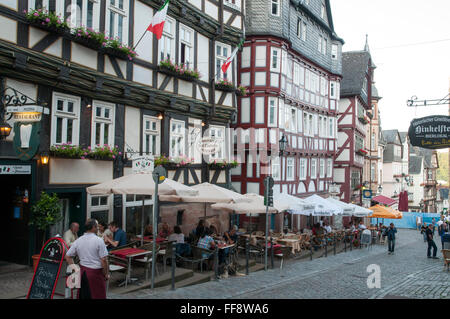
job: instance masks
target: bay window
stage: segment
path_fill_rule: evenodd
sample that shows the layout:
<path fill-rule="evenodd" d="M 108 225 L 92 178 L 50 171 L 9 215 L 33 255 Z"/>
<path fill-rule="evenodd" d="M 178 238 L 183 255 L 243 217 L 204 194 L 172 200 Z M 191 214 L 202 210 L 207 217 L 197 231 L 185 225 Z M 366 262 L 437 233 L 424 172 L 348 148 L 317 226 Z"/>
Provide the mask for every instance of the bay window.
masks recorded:
<path fill-rule="evenodd" d="M 171 120 L 170 123 L 170 156 L 174 157 L 181 156 L 185 155 L 185 121 Z"/>
<path fill-rule="evenodd" d="M 161 124 L 159 119 L 155 117 L 144 115 L 143 120 L 143 153 L 147 154 L 156 155 L 160 155 L 160 140 Z"/>
<path fill-rule="evenodd" d="M 271 71 L 280 72 L 280 64 L 279 62 L 280 58 L 280 49 L 271 47 Z"/>
<path fill-rule="evenodd" d="M 67 143 L 75 145 L 79 145 L 80 107 L 80 98 L 73 96 L 58 93 L 54 93 L 53 96 L 51 137 L 51 144 L 53 145 Z"/>
<path fill-rule="evenodd" d="M 95 148 L 95 145 L 109 145 L 110 147 L 114 147 L 114 124 L 115 120 L 114 115 L 115 114 L 114 109 L 115 108 L 114 104 L 98 101 L 93 100 L 93 108 L 91 132 L 91 146 Z"/>

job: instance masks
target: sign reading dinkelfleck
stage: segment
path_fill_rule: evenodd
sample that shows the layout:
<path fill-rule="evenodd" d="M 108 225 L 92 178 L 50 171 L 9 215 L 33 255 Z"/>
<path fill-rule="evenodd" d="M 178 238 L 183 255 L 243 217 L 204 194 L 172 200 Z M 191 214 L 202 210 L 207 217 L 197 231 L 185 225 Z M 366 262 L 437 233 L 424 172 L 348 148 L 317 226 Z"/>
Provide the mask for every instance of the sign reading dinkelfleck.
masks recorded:
<path fill-rule="evenodd" d="M 446 148 L 450 146 L 450 116 L 438 115 L 430 116 L 418 119 L 414 119 L 411 123 L 408 133 L 410 139 L 411 145 L 429 149 L 435 149 Z"/>

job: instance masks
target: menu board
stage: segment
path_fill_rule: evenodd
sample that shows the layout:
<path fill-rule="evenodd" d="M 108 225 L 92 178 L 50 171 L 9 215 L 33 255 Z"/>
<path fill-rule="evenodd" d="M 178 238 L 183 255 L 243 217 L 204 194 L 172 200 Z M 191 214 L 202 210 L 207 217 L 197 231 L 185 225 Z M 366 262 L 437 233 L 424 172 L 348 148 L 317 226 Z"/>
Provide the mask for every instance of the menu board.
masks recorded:
<path fill-rule="evenodd" d="M 48 239 L 41 251 L 40 256 L 30 287 L 27 297 L 27 299 L 52 299 L 53 297 L 60 272 L 62 263 L 67 249 L 65 242 L 59 237 Z"/>

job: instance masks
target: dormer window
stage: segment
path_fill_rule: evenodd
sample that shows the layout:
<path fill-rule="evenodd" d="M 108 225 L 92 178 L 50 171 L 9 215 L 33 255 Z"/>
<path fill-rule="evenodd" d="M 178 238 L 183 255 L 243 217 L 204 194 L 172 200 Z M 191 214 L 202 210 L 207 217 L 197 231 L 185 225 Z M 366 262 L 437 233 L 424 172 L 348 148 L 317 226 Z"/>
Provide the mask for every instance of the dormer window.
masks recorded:
<path fill-rule="evenodd" d="M 280 16 L 280 4 L 281 0 L 271 0 L 271 14 L 275 16 Z"/>

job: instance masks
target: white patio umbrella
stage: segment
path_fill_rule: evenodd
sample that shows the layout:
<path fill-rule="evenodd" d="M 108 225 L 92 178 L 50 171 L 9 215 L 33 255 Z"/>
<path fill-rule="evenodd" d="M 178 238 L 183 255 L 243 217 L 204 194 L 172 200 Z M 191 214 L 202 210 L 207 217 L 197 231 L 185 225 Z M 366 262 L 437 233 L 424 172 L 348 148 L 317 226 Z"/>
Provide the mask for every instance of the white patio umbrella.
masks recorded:
<path fill-rule="evenodd" d="M 329 216 L 338 215 L 343 213 L 343 209 L 337 205 L 315 194 L 304 199 L 307 203 L 314 204 L 315 204 L 315 208 L 313 213 L 310 215 L 315 216 Z"/>
<path fill-rule="evenodd" d="M 330 198 L 325 199 L 332 203 L 342 208 L 343 210 L 343 216 L 353 216 L 355 209 L 355 207 L 354 207 L 349 204 L 335 199 L 330 197 Z"/>
<path fill-rule="evenodd" d="M 225 210 L 239 214 L 266 214 L 266 207 L 264 204 L 264 197 L 260 195 L 250 193 L 243 195 L 242 199 L 238 199 L 233 203 L 217 203 L 210 206 L 214 209 L 220 209 Z M 269 207 L 268 212 L 271 213 L 279 213 L 289 209 L 289 206 L 279 201 L 275 200 L 273 201 L 274 207 Z"/>
<path fill-rule="evenodd" d="M 281 193 L 275 196 L 274 195 L 274 199 L 284 204 L 289 206 L 288 212 L 292 214 L 309 215 L 313 212 L 315 208 L 315 204 L 313 204 L 309 203 L 304 200 L 294 196 L 287 194 Z"/>
<path fill-rule="evenodd" d="M 370 217 L 368 216 L 372 215 L 373 211 L 369 209 L 353 204 L 348 204 L 356 209 L 354 210 L 353 215 L 353 216 L 360 217 Z"/>

